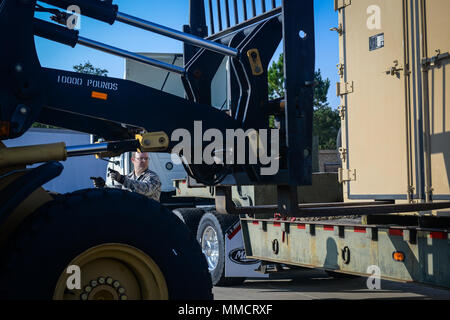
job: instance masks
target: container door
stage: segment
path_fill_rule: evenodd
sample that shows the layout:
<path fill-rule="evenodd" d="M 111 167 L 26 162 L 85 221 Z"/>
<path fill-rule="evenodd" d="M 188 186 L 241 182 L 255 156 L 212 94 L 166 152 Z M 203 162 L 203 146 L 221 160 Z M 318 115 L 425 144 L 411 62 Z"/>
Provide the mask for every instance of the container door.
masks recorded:
<path fill-rule="evenodd" d="M 369 0 L 359 0 L 357 1 L 336 1 L 344 7 L 339 10 L 341 29 L 340 62 L 341 82 L 338 86 L 338 94 L 341 98 L 343 112 L 343 147 L 341 155 L 344 160 L 343 164 L 344 193 L 346 199 L 406 199 L 408 187 L 407 139 L 405 81 L 404 5 L 402 0 L 377 1 Z"/>
<path fill-rule="evenodd" d="M 450 94 L 449 90 L 450 78 L 450 59 L 447 58 L 442 60 L 430 68 L 428 72 L 430 123 L 431 176 L 431 184 L 433 191 L 433 199 L 437 200 L 450 199 Z M 427 56 L 429 58 L 442 56 L 450 52 L 450 21 L 448 16 L 450 11 L 450 1 L 446 0 L 433 0 L 429 1 L 425 1 L 426 37 Z"/>

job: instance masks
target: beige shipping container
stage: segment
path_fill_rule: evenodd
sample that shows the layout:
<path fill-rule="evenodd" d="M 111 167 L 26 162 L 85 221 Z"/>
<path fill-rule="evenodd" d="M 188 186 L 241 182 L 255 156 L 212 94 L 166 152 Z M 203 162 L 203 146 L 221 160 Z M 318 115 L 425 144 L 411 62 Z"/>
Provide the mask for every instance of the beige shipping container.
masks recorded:
<path fill-rule="evenodd" d="M 450 35 L 450 0 L 335 0 L 335 9 L 339 11 L 339 26 L 335 29 L 340 35 L 340 58 L 338 69 L 341 78 L 337 86 L 337 93 L 341 98 L 342 139 L 341 158 L 343 162 L 339 177 L 343 184 L 345 201 L 365 199 L 392 200 L 399 202 L 412 202 L 450 200 L 450 132 L 449 70 Z"/>

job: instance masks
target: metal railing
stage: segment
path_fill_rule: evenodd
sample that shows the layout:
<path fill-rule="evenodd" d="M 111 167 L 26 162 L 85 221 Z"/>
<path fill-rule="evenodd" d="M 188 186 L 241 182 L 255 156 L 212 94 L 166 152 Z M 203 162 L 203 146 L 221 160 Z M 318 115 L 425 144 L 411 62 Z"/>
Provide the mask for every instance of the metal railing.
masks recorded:
<path fill-rule="evenodd" d="M 209 16 L 209 23 L 210 37 L 217 33 L 219 33 L 234 26 L 247 21 L 264 14 L 281 6 L 281 0 L 261 0 L 258 2 L 255 0 L 207 0 L 207 5 Z M 234 20 L 234 25 L 230 24 L 232 20 Z M 224 8 L 224 12 L 221 10 Z M 249 8 L 252 10 L 249 12 Z"/>

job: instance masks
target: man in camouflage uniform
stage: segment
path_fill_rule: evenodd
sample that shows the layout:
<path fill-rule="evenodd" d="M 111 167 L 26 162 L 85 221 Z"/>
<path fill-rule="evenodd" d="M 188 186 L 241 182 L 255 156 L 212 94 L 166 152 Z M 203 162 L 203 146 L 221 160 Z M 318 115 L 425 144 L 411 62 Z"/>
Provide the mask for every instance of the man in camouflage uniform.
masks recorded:
<path fill-rule="evenodd" d="M 159 202 L 161 191 L 161 183 L 159 178 L 156 173 L 148 169 L 149 161 L 148 153 L 141 153 L 133 152 L 131 160 L 134 166 L 133 172 L 125 176 L 114 170 L 110 170 L 110 176 L 113 181 L 118 182 L 118 185 L 108 186 L 107 187 L 123 189 L 126 190 L 139 193 L 155 200 Z M 97 187 L 105 187 L 105 181 L 101 178 L 94 178 L 94 185 Z"/>

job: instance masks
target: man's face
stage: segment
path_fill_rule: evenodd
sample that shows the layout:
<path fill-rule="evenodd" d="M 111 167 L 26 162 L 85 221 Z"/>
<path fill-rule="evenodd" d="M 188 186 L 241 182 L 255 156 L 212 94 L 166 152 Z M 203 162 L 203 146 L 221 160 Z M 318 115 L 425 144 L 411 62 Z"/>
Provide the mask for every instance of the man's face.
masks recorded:
<path fill-rule="evenodd" d="M 149 160 L 148 155 L 147 153 L 136 153 L 132 159 L 133 164 L 136 172 L 140 173 L 148 169 Z"/>

